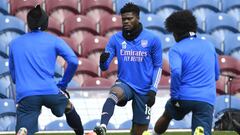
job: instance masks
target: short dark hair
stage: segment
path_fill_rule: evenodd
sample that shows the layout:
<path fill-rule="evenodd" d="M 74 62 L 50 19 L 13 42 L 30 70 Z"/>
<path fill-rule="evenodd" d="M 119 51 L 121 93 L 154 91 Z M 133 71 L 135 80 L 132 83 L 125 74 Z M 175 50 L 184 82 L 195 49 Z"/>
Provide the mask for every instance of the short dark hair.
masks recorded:
<path fill-rule="evenodd" d="M 131 2 L 130 2 L 128 3 L 127 3 L 121 8 L 120 13 L 122 14 L 128 12 L 132 12 L 136 14 L 138 16 L 139 16 L 140 10 L 138 6 Z"/>
<path fill-rule="evenodd" d="M 167 30 L 167 31 L 172 32 L 178 34 L 184 34 L 188 32 L 196 32 L 197 28 L 197 24 L 195 16 L 193 15 L 191 11 L 187 10 L 183 10 L 172 13 L 169 17 L 168 16 L 165 22 L 165 26 Z"/>

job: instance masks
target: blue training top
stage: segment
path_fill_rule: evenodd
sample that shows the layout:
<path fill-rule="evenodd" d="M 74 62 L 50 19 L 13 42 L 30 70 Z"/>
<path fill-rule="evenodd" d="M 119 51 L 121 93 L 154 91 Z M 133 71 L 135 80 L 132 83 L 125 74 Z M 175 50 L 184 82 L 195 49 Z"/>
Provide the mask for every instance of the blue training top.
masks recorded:
<path fill-rule="evenodd" d="M 218 80 L 220 72 L 219 70 L 218 57 L 215 51 L 214 45 L 207 41 L 196 37 L 190 37 L 184 39 L 177 43 L 171 48 L 169 52 L 169 56 L 171 75 L 171 84 L 170 88 L 171 92 L 171 98 L 181 100 L 189 100 L 202 101 L 214 105 L 215 100 L 216 96 L 216 80 Z"/>
<path fill-rule="evenodd" d="M 58 84 L 60 88 L 66 88 L 68 83 L 70 82 L 77 68 L 78 64 L 78 60 L 76 56 L 72 50 L 62 39 L 55 36 L 49 33 L 40 31 L 35 31 L 23 35 L 17 38 L 10 43 L 9 56 L 9 66 L 12 79 L 15 84 L 16 82 L 16 99 L 18 103 L 22 98 L 29 96 L 38 95 L 42 95 L 55 94 L 59 93 L 59 89 L 56 84 L 54 80 L 55 63 L 58 55 L 62 56 L 66 60 L 68 64 L 67 68 L 62 79 Z"/>
<path fill-rule="evenodd" d="M 162 52 L 160 39 L 155 35 L 149 31 L 144 29 L 137 38 L 132 41 L 128 41 L 122 36 L 122 32 L 118 32 L 111 37 L 105 49 L 105 51 L 110 53 L 110 57 L 108 59 L 104 64 L 100 64 L 100 69 L 104 70 L 108 69 L 109 65 L 111 62 L 114 56 L 116 56 L 118 61 L 118 79 L 126 83 L 134 89 L 138 94 L 144 95 L 150 90 L 157 91 L 158 84 L 161 77 L 162 59 Z"/>

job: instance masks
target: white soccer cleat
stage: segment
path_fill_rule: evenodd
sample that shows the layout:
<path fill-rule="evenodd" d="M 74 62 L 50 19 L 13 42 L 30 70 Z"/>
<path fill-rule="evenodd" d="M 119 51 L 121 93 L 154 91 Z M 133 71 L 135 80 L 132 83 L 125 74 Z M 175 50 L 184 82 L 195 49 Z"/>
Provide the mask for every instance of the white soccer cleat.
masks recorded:
<path fill-rule="evenodd" d="M 23 127 L 19 129 L 17 133 L 17 135 L 27 135 L 27 129 Z"/>

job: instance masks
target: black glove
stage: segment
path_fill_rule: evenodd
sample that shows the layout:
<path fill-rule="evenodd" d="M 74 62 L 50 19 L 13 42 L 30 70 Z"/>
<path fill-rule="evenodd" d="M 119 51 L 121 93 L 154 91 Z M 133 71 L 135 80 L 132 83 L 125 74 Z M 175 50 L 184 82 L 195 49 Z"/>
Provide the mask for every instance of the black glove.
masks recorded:
<path fill-rule="evenodd" d="M 152 107 L 154 105 L 155 101 L 156 92 L 151 90 L 147 93 L 148 99 L 147 103 L 148 107 Z"/>
<path fill-rule="evenodd" d="M 179 100 L 174 99 L 170 99 L 173 106 L 178 109 L 180 107 L 180 103 Z"/>
<path fill-rule="evenodd" d="M 103 51 L 100 57 L 100 63 L 102 63 L 106 62 L 110 55 L 110 53 L 108 52 Z"/>

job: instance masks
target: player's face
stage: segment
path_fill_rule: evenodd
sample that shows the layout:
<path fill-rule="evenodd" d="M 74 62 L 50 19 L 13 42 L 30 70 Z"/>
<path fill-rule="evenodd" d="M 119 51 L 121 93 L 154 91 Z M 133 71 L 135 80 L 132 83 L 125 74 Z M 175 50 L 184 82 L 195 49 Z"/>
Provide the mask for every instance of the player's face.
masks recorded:
<path fill-rule="evenodd" d="M 121 14 L 122 20 L 123 29 L 127 31 L 130 31 L 134 29 L 138 26 L 139 22 L 139 19 L 137 15 L 132 12 L 128 12 Z"/>

